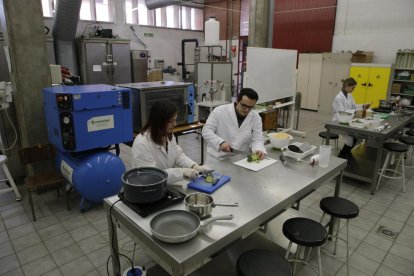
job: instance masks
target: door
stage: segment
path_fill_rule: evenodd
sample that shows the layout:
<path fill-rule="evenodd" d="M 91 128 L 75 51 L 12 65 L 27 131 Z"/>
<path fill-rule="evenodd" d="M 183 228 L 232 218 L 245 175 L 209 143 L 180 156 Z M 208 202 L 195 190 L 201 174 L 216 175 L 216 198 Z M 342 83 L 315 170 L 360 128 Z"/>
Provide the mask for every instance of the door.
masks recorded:
<path fill-rule="evenodd" d="M 84 46 L 85 52 L 85 58 L 86 80 L 83 80 L 84 83 L 89 84 L 108 84 L 107 71 L 107 66 L 105 66 L 106 60 L 107 48 L 106 43 L 102 42 L 103 43 L 86 42 Z"/>
<path fill-rule="evenodd" d="M 113 84 L 127 83 L 131 83 L 131 71 L 130 48 L 130 43 L 111 43 L 112 48 L 113 62 L 113 74 L 112 78 L 113 80 Z"/>
<path fill-rule="evenodd" d="M 389 81 L 390 80 L 391 68 L 389 67 L 371 67 L 369 74 L 369 80 L 366 87 L 367 90 L 365 102 L 371 104 L 371 107 L 379 107 L 379 100 L 386 100 L 387 96 Z"/>
<path fill-rule="evenodd" d="M 352 95 L 355 100 L 356 104 L 362 104 L 366 103 L 367 86 L 369 79 L 369 74 L 370 68 L 366 67 L 352 66 L 350 70 L 350 76 L 356 80 L 357 84 L 357 85 Z"/>
<path fill-rule="evenodd" d="M 317 111 L 318 109 L 321 78 L 322 66 L 322 54 L 311 54 L 309 70 L 309 73 L 308 88 L 306 108 L 308 109 Z"/>
<path fill-rule="evenodd" d="M 323 53 L 323 61 L 321 79 L 320 88 L 319 103 L 319 107 L 318 112 L 329 114 L 332 112 L 332 107 L 333 97 L 337 94 L 333 94 L 334 87 L 335 71 L 336 61 L 335 54 L 327 53 Z"/>
<path fill-rule="evenodd" d="M 306 108 L 307 103 L 308 87 L 309 72 L 310 60 L 310 54 L 299 54 L 298 71 L 297 82 L 296 91 L 301 93 L 302 94 L 301 103 L 301 108 Z"/>

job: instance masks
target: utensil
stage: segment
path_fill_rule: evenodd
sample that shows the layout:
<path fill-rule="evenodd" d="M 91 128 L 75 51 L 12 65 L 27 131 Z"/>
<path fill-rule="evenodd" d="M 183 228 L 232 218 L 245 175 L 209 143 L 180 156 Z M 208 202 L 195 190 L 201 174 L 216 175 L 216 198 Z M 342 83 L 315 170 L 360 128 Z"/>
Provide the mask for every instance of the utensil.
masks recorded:
<path fill-rule="evenodd" d="M 231 148 L 230 147 L 230 151 L 233 153 L 238 154 L 243 154 L 246 152 L 237 149 Z"/>
<path fill-rule="evenodd" d="M 161 241 L 168 243 L 179 243 L 184 242 L 191 239 L 197 235 L 201 228 L 214 221 L 219 220 L 233 220 L 233 215 L 220 216 L 208 219 L 202 222 L 198 216 L 192 212 L 184 210 L 169 210 L 160 213 L 155 216 L 151 219 L 150 224 L 151 231 L 154 237 Z"/>
<path fill-rule="evenodd" d="M 284 159 L 283 155 L 279 155 L 281 156 L 279 157 L 281 161 L 284 166 L 287 166 L 287 162 L 285 158 Z"/>
<path fill-rule="evenodd" d="M 167 187 L 166 183 L 168 175 L 166 171 L 153 167 L 141 167 L 132 169 L 124 173 L 121 177 L 123 184 L 124 195 L 126 199 L 130 202 L 139 204 L 143 204 L 152 203 L 157 201 L 165 197 L 167 193 Z"/>
<path fill-rule="evenodd" d="M 222 174 L 220 174 L 215 180 L 213 184 L 211 185 L 216 185 L 218 183 L 222 176 Z"/>
<path fill-rule="evenodd" d="M 217 206 L 237 207 L 240 205 L 236 202 L 237 203 L 226 203 L 222 202 L 218 203 L 214 202 L 213 197 L 207 194 L 203 193 L 194 193 L 186 196 L 184 200 L 185 205 L 187 210 L 191 211 L 197 215 L 201 218 L 205 218 L 211 214 L 213 208 Z"/>

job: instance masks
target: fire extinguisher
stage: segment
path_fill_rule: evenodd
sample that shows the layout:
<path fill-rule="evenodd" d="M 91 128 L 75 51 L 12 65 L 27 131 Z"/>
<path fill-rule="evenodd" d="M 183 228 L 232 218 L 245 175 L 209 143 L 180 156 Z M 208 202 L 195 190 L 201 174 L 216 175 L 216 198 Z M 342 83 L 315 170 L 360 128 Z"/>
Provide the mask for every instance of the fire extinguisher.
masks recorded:
<path fill-rule="evenodd" d="M 237 46 L 236 45 L 232 45 L 231 51 L 232 55 L 232 57 L 236 57 Z"/>

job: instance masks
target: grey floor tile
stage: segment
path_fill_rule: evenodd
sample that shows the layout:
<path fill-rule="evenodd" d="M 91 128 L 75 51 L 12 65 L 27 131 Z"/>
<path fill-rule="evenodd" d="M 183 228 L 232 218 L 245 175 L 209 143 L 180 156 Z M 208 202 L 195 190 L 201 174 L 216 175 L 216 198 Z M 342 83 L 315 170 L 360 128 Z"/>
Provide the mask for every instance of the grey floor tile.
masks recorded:
<path fill-rule="evenodd" d="M 381 225 L 382 226 L 384 226 L 393 231 L 400 232 L 402 229 L 404 225 L 405 224 L 401 222 L 390 218 L 388 217 L 383 216 L 378 222 L 377 224 L 372 231 L 376 231 L 377 227 Z"/>
<path fill-rule="evenodd" d="M 3 222 L 1 220 L 0 223 L 0 232 L 3 231 L 5 231 L 6 228 Z"/>
<path fill-rule="evenodd" d="M 75 260 L 59 267 L 63 275 L 65 276 L 80 275 L 78 276 L 84 275 L 91 271 L 95 270 L 93 266 L 87 258 L 83 257 L 82 257 Z"/>
<path fill-rule="evenodd" d="M 4 220 L 5 219 L 15 216 L 19 216 L 25 214 L 25 209 L 20 205 L 19 205 L 14 208 L 12 208 L 5 210 L 1 212 L 1 216 Z"/>
<path fill-rule="evenodd" d="M 356 254 L 357 252 L 358 254 L 366 257 L 378 263 L 381 263 L 385 257 L 388 251 L 380 249 L 366 242 L 362 242 L 358 247 L 356 250 Z"/>
<path fill-rule="evenodd" d="M 396 271 L 406 275 L 412 275 L 414 271 L 414 262 L 411 260 L 407 260 L 405 259 L 390 253 L 386 257 L 382 264 Z"/>
<path fill-rule="evenodd" d="M 17 252 L 41 242 L 40 236 L 39 236 L 37 232 L 34 232 L 29 234 L 18 238 L 13 240 L 12 241 L 13 246 Z"/>
<path fill-rule="evenodd" d="M 369 231 L 361 228 L 357 226 L 351 224 L 350 226 L 349 224 L 349 235 L 350 237 L 358 240 L 362 240 L 368 235 Z M 341 234 L 346 235 L 346 227 L 342 227 L 340 231 Z"/>
<path fill-rule="evenodd" d="M 350 261 L 351 266 L 352 266 L 365 273 L 369 275 L 373 275 L 378 268 L 380 264 L 380 263 L 374 261 L 364 256 L 357 253 L 353 253 L 351 256 Z"/>
<path fill-rule="evenodd" d="M 75 241 L 79 241 L 87 238 L 96 234 L 98 234 L 98 231 L 91 225 L 89 224 L 76 229 L 75 229 L 69 232 Z"/>
<path fill-rule="evenodd" d="M 11 243 L 11 242 L 7 241 L 9 242 L 7 242 L 0 244 L 0 259 L 12 254 L 15 253 L 14 249 Z"/>
<path fill-rule="evenodd" d="M 365 239 L 364 242 L 365 242 L 369 244 L 382 250 L 387 252 L 391 247 L 393 243 L 393 240 L 385 238 L 385 237 L 378 235 L 374 233 L 369 233 Z"/>
<path fill-rule="evenodd" d="M 35 227 L 38 231 L 45 228 L 53 225 L 59 223 L 59 221 L 55 215 L 49 215 L 51 216 L 47 216 L 37 219 L 37 221 L 33 223 Z"/>
<path fill-rule="evenodd" d="M 44 274 L 41 275 L 43 276 L 60 276 L 62 275 L 59 269 L 55 269 L 53 270 L 48 272 Z"/>
<path fill-rule="evenodd" d="M 50 255 L 47 255 L 43 257 L 22 266 L 25 276 L 36 276 L 41 275 L 50 271 L 51 271 L 56 268 L 56 265 Z"/>
<path fill-rule="evenodd" d="M 406 224 L 403 228 L 400 233 L 403 234 L 408 235 L 406 236 L 410 236 L 414 238 L 414 226 L 412 226 L 408 224 Z"/>
<path fill-rule="evenodd" d="M 350 276 L 363 276 L 374 275 L 372 274 L 367 274 L 360 270 L 350 265 L 349 270 L 350 270 L 349 273 Z M 334 275 L 337 276 L 347 276 L 347 268 L 346 264 L 344 264 L 339 271 Z"/>
<path fill-rule="evenodd" d="M 84 216 L 89 222 L 93 222 L 101 219 L 106 218 L 106 213 L 104 209 L 102 204 L 98 205 L 95 205 L 93 209 L 85 213 Z"/>
<path fill-rule="evenodd" d="M 332 257 L 331 256 L 323 255 L 321 259 L 322 259 L 322 263 L 323 271 L 326 273 L 333 275 L 335 275 L 339 270 L 343 264 L 343 262 L 341 259 Z M 311 259 L 310 263 L 316 266 L 317 268 L 318 264 L 318 261 L 316 255 Z"/>
<path fill-rule="evenodd" d="M 97 270 L 93 270 L 85 274 L 85 276 L 100 276 L 100 274 Z"/>
<path fill-rule="evenodd" d="M 398 243 L 394 243 L 394 244 L 389 252 L 397 256 L 404 258 L 408 260 L 414 261 L 414 248 L 411 248 Z M 414 275 L 414 271 L 413 269 L 413 273 Z"/>
<path fill-rule="evenodd" d="M 15 276 L 20 276 L 24 275 L 23 271 L 22 271 L 21 267 L 19 267 L 15 269 L 7 272 L 8 273 L 2 274 L 0 275 Z"/>
<path fill-rule="evenodd" d="M 10 229 L 27 223 L 31 221 L 30 220 L 29 217 L 25 214 L 21 214 L 17 216 L 13 216 L 3 220 L 3 222 L 5 225 L 6 229 Z"/>
<path fill-rule="evenodd" d="M 61 223 L 57 223 L 57 224 L 52 225 L 45 228 L 41 229 L 38 231 L 40 236 L 41 236 L 42 240 L 46 241 L 47 240 L 60 235 L 66 232 L 66 230 Z"/>
<path fill-rule="evenodd" d="M 45 244 L 49 252 L 54 252 L 58 250 L 66 247 L 74 243 L 75 242 L 69 233 L 64 233 L 60 235 L 48 240 L 44 241 Z"/>
<path fill-rule="evenodd" d="M 95 251 L 88 253 L 87 256 L 88 258 L 94 266 L 96 268 L 98 268 L 103 265 L 107 263 L 106 262 L 111 253 L 110 250 L 109 246 L 105 246 L 105 247 L 99 249 Z"/>
<path fill-rule="evenodd" d="M 410 236 L 400 233 L 397 238 L 396 242 L 412 249 L 414 249 L 414 239 Z"/>
<path fill-rule="evenodd" d="M 72 218 L 70 218 L 62 222 L 63 225 L 67 231 L 69 231 L 80 227 L 85 225 L 89 223 L 82 215 L 77 216 Z"/>
<path fill-rule="evenodd" d="M 376 276 L 402 276 L 407 274 L 403 274 L 391 269 L 392 268 L 386 267 L 388 266 L 381 265 L 377 271 L 375 275 Z"/>
<path fill-rule="evenodd" d="M 98 232 L 100 232 L 107 231 L 108 229 L 108 224 L 106 216 L 105 218 L 100 219 L 96 220 L 91 223 L 95 228 Z"/>
<path fill-rule="evenodd" d="M 384 216 L 400 222 L 405 223 L 405 222 L 409 216 L 409 214 L 401 212 L 402 211 L 392 209 L 388 209 L 384 214 Z"/>
<path fill-rule="evenodd" d="M 8 235 L 6 231 L 2 231 L 1 233 L 0 231 L 0 244 L 7 242 L 10 240 Z"/>
<path fill-rule="evenodd" d="M 43 244 L 44 243 L 39 243 L 35 245 L 27 248 L 18 252 L 17 253 L 18 258 L 21 265 L 31 262 L 48 254 L 48 252 L 46 248 Z"/>
<path fill-rule="evenodd" d="M 393 210 L 396 210 L 402 213 L 407 214 L 411 214 L 413 210 L 413 207 L 411 206 L 406 205 L 401 203 L 396 200 L 396 201 L 393 202 L 389 208 Z"/>
<path fill-rule="evenodd" d="M 0 275 L 7 275 L 8 272 L 20 267 L 17 256 L 14 254 L 12 254 L 8 256 L 0 259 Z"/>
<path fill-rule="evenodd" d="M 10 239 L 15 239 L 23 236 L 34 232 L 36 230 L 31 222 L 28 223 L 24 224 L 8 230 L 8 232 Z"/>
<path fill-rule="evenodd" d="M 61 249 L 57 251 L 53 252 L 52 257 L 57 265 L 60 266 L 81 257 L 85 257 L 83 252 L 82 251 L 76 243 L 73 244 L 67 247 Z"/>
<path fill-rule="evenodd" d="M 365 208 L 362 208 L 360 211 L 360 212 L 358 217 L 365 220 L 373 223 L 377 223 L 378 221 L 381 217 L 381 215 L 375 212 L 369 210 Z"/>
<path fill-rule="evenodd" d="M 367 220 L 361 217 L 356 217 L 356 218 L 349 220 L 349 224 L 360 228 L 366 231 L 371 231 L 375 225 L 375 223 Z M 347 221 L 343 220 L 342 224 L 346 224 L 346 222 Z"/>
<path fill-rule="evenodd" d="M 77 242 L 80 247 L 85 254 L 89 253 L 103 247 L 108 245 L 109 244 L 109 240 L 108 238 L 101 235 L 101 234 L 97 234 L 95 235 L 90 237 L 79 241 Z"/>

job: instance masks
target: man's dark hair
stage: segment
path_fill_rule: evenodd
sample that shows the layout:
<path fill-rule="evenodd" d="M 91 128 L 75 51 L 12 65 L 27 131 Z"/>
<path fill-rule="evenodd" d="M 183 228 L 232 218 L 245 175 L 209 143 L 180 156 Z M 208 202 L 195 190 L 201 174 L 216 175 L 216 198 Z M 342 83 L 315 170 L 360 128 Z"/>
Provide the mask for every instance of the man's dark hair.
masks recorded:
<path fill-rule="evenodd" d="M 239 93 L 237 97 L 237 101 L 240 102 L 243 96 L 247 96 L 248 98 L 253 100 L 258 101 L 258 95 L 256 91 L 250 88 L 242 88 Z"/>
<path fill-rule="evenodd" d="M 156 144 L 161 145 L 163 141 L 163 137 L 167 136 L 166 128 L 169 120 L 177 114 L 177 110 L 176 106 L 172 102 L 164 100 L 160 100 L 153 103 L 151 108 L 149 116 L 146 123 L 141 131 L 142 134 L 148 130 L 150 131 L 151 138 Z"/>

